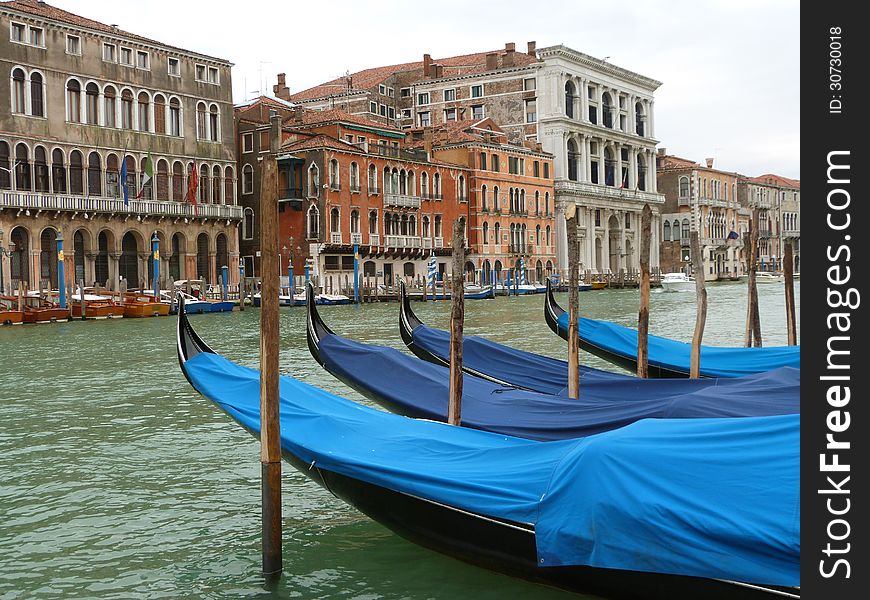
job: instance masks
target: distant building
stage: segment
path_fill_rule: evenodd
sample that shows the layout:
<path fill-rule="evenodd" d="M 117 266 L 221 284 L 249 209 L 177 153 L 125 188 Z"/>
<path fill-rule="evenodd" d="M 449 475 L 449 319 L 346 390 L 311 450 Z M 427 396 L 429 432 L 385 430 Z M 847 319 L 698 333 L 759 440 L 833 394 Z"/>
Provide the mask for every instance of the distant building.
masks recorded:
<path fill-rule="evenodd" d="M 231 282 L 238 279 L 237 227 L 243 212 L 236 202 L 230 62 L 165 44 L 32 0 L 0 1 L 0 69 L 9 76 L 0 78 L 0 96 L 9 99 L 10 111 L 0 111 L 0 231 L 5 231 L 4 244 L 15 243 L 11 258 L 3 258 L 6 289 L 22 280 L 30 286 L 58 286 L 56 236 L 63 234 L 66 279 L 115 286 L 122 276 L 130 287 L 151 286 L 150 238 L 155 231 L 160 239 L 160 279 L 200 278 L 217 283 L 221 266 L 229 266 Z M 197 208 L 185 201 L 193 165 L 198 169 Z M 137 200 L 149 154 L 153 165 L 153 177 Z M 124 204 L 120 175 L 126 163 L 129 204 Z"/>
<path fill-rule="evenodd" d="M 784 255 L 784 243 L 787 238 L 793 241 L 794 265 L 795 272 L 800 272 L 800 181 L 773 174 L 766 174 L 755 177 L 741 177 L 738 183 L 738 187 L 741 203 L 749 209 L 758 208 L 760 225 L 757 257 L 759 270 L 776 271 L 782 270 L 782 259 Z"/>

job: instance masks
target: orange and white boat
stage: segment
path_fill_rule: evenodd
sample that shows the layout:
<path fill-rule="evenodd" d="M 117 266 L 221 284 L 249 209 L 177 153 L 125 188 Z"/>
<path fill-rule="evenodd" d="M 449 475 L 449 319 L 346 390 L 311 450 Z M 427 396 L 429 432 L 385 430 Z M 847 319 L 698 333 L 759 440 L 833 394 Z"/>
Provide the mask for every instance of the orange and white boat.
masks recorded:
<path fill-rule="evenodd" d="M 18 325 L 22 324 L 24 315 L 23 311 L 17 310 L 18 302 L 17 297 L 7 296 L 0 296 L 0 326 L 7 325 Z"/>
<path fill-rule="evenodd" d="M 70 314 L 70 308 L 61 308 L 56 304 L 40 296 L 34 296 L 32 292 L 23 298 L 24 306 L 24 323 L 42 323 L 65 322 L 69 320 Z"/>
<path fill-rule="evenodd" d="M 160 299 L 150 294 L 132 292 L 128 292 L 125 296 L 123 305 L 124 317 L 132 318 L 136 318 L 156 316 L 166 316 L 169 314 L 170 306 L 160 301 Z"/>
<path fill-rule="evenodd" d="M 72 296 L 70 304 L 72 318 L 82 318 L 82 303 L 84 303 L 84 319 L 90 319 L 101 320 L 111 318 L 119 318 L 124 316 L 124 306 L 110 297 L 97 294 L 82 293 L 77 293 Z"/>

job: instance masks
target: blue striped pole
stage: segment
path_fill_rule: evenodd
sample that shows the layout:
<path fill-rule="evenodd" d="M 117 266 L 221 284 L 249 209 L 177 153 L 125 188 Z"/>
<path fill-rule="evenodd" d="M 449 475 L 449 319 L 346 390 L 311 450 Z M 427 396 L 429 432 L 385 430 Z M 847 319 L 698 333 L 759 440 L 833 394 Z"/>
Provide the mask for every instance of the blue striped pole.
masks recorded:
<path fill-rule="evenodd" d="M 63 245 L 63 237 L 61 231 L 58 229 L 56 239 L 57 246 L 58 266 L 59 300 L 60 308 L 66 308 L 65 273 Z"/>
<path fill-rule="evenodd" d="M 152 236 L 151 241 L 151 246 L 153 261 L 152 272 L 153 270 L 153 286 L 155 299 L 160 299 L 159 288 L 159 239 L 155 230 Z"/>
<path fill-rule="evenodd" d="M 291 256 L 288 261 L 288 281 L 290 297 L 290 304 L 293 305 L 294 301 L 295 291 L 294 270 L 292 258 Z"/>
<path fill-rule="evenodd" d="M 228 298 L 228 266 L 224 265 L 222 267 L 222 299 L 225 303 Z"/>

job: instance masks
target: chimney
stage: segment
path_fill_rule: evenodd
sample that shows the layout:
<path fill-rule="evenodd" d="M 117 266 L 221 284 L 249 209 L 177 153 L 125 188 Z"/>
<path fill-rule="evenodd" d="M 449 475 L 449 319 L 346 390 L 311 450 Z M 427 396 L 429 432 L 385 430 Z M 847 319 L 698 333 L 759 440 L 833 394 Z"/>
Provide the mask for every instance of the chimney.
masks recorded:
<path fill-rule="evenodd" d="M 289 89 L 286 85 L 286 73 L 279 73 L 277 76 L 278 83 L 273 86 L 273 92 L 276 97 L 286 100 L 290 101 L 290 94 Z"/>
<path fill-rule="evenodd" d="M 714 160 L 714 158 L 707 158 L 705 159 L 707 168 L 713 168 Z"/>
<path fill-rule="evenodd" d="M 665 147 L 661 147 L 657 149 L 657 151 L 658 155 L 663 156 L 667 155 L 667 152 Z"/>
<path fill-rule="evenodd" d="M 502 64 L 503 67 L 510 67 L 514 66 L 515 43 L 511 42 L 505 44 L 505 54 L 503 55 Z"/>
<path fill-rule="evenodd" d="M 511 42 L 505 44 L 505 52 L 507 53 L 516 51 L 515 50 L 515 43 Z"/>
<path fill-rule="evenodd" d="M 423 75 L 427 78 L 431 76 L 430 71 L 432 60 L 430 54 L 424 54 L 423 59 Z"/>
<path fill-rule="evenodd" d="M 494 52 L 486 54 L 486 71 L 496 70 L 498 67 L 498 54 Z"/>
<path fill-rule="evenodd" d="M 443 65 L 438 63 L 433 63 L 432 66 L 434 73 L 433 77 L 436 78 L 442 78 L 443 76 Z"/>
<path fill-rule="evenodd" d="M 527 54 L 533 57 L 537 56 L 536 55 L 536 41 L 530 41 L 528 42 L 527 43 Z"/>
<path fill-rule="evenodd" d="M 431 156 L 433 143 L 432 136 L 432 132 L 431 128 L 425 128 L 423 131 L 423 142 L 424 150 L 426 151 L 427 159 Z"/>

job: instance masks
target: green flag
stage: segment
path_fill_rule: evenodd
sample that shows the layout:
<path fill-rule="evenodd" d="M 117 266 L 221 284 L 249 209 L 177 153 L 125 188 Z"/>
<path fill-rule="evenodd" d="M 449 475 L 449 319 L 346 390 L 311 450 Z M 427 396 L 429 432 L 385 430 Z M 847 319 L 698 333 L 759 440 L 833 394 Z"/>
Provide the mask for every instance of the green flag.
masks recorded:
<path fill-rule="evenodd" d="M 146 184 L 152 179 L 153 175 L 153 164 L 150 152 L 149 150 L 145 163 L 144 172 L 142 177 L 141 186 L 140 190 L 136 197 L 137 199 L 142 197 Z"/>

